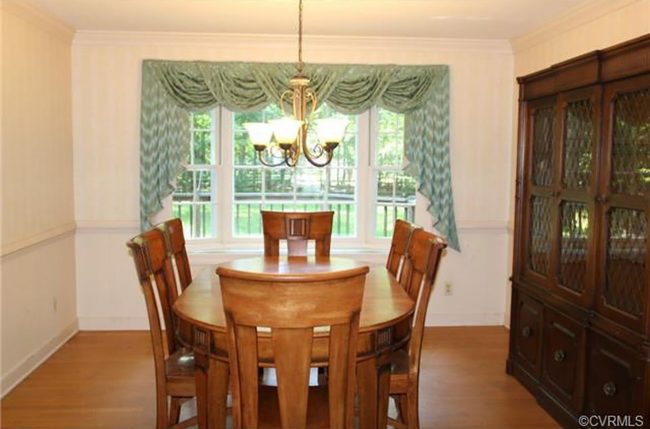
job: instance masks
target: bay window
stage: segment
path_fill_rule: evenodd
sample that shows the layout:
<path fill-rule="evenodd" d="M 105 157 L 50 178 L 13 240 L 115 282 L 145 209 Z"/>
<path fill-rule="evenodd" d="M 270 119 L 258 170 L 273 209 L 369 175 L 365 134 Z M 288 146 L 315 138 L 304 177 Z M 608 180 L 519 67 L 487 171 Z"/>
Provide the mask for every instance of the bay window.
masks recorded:
<path fill-rule="evenodd" d="M 260 210 L 295 211 L 333 210 L 335 214 L 333 225 L 333 245 L 368 245 L 391 236 L 395 218 L 414 220 L 416 184 L 414 180 L 402 173 L 404 116 L 377 107 L 358 115 L 347 115 L 348 125 L 345 137 L 334 153 L 334 158 L 330 165 L 319 169 L 301 159 L 296 167 L 267 167 L 260 164 L 243 126 L 244 122 L 261 122 L 283 116 L 281 110 L 274 104 L 260 111 L 243 113 L 234 113 L 220 107 L 210 112 L 192 114 L 192 146 L 186 169 L 177 179 L 177 188 L 172 197 L 172 215 L 182 218 L 187 236 L 209 243 L 213 241 L 225 244 L 233 244 L 259 240 L 262 232 Z M 316 117 L 345 116 L 324 105 L 315 112 Z M 316 138 L 311 129 L 308 138 L 312 145 Z"/>

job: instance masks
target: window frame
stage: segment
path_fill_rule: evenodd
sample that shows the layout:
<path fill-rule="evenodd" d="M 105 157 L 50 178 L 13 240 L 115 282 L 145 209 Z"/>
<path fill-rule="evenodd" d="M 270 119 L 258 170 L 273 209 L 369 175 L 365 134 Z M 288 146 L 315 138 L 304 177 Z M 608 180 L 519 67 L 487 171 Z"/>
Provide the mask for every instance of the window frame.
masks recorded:
<path fill-rule="evenodd" d="M 185 238 L 190 250 L 202 252 L 219 249 L 228 250 L 258 250 L 262 237 L 235 237 L 233 225 L 234 181 L 234 113 L 220 106 L 210 111 L 212 118 L 212 129 L 216 131 L 213 137 L 213 164 L 208 166 L 200 165 L 190 167 L 190 169 L 211 167 L 213 182 L 212 196 L 213 200 L 213 219 L 216 236 L 199 238 Z M 379 114 L 376 106 L 357 115 L 357 145 L 355 201 L 357 205 L 356 236 L 344 237 L 332 237 L 332 246 L 337 249 L 364 249 L 385 251 L 386 244 L 392 237 L 375 237 L 376 228 L 377 194 L 376 182 L 379 169 L 375 163 L 379 128 L 378 123 Z M 170 217 L 172 213 L 172 195 L 163 202 L 164 208 L 153 220 L 158 222 Z"/>

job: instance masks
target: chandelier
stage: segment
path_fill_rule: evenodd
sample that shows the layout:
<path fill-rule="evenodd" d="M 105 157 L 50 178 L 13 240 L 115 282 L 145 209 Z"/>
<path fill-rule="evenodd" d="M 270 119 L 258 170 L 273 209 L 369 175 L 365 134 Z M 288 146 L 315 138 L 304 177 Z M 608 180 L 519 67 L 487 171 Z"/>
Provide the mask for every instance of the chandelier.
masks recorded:
<path fill-rule="evenodd" d="M 343 138 L 348 121 L 344 118 L 327 118 L 310 121 L 310 118 L 317 108 L 318 102 L 316 95 L 309 85 L 310 81 L 304 72 L 304 63 L 302 59 L 302 24 L 303 0 L 299 0 L 298 58 L 297 73 L 289 80 L 290 88 L 281 94 L 279 101 L 284 117 L 280 119 L 271 120 L 266 123 L 248 123 L 244 124 L 259 160 L 264 166 L 275 167 L 284 164 L 291 167 L 296 166 L 302 153 L 308 162 L 317 167 L 324 167 L 332 161 L 334 151 Z M 312 121 L 315 125 L 318 142 L 310 148 L 308 142 L 307 133 Z M 288 104 L 292 106 L 292 115 L 288 114 L 285 109 Z"/>

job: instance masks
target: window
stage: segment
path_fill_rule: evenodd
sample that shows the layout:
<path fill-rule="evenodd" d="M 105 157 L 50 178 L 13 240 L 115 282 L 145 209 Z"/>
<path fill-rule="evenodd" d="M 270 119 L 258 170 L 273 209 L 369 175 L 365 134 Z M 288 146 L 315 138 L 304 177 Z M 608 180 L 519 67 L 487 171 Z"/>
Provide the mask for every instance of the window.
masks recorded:
<path fill-rule="evenodd" d="M 373 176 L 375 179 L 373 188 L 376 192 L 375 207 L 375 237 L 391 237 L 395 220 L 402 219 L 413 221 L 414 217 L 416 188 L 415 180 L 402 172 L 404 143 L 403 135 L 404 131 L 404 115 L 381 109 L 373 110 L 376 121 L 371 122 L 371 127 L 376 130 L 376 138 L 374 138 Z"/>
<path fill-rule="evenodd" d="M 261 235 L 261 210 L 298 211 L 335 210 L 333 233 L 339 243 L 366 244 L 391 236 L 395 219 L 414 220 L 416 184 L 414 180 L 402 173 L 404 116 L 376 107 L 362 114 L 348 116 L 349 123 L 344 140 L 336 150 L 332 163 L 325 168 L 316 168 L 303 159 L 294 167 L 266 167 L 260 163 L 243 127 L 244 122 L 257 122 L 280 117 L 282 113 L 277 106 L 272 105 L 259 112 L 233 113 L 221 108 L 209 113 L 192 114 L 192 149 L 186 171 L 179 176 L 176 190 L 172 198 L 172 214 L 181 218 L 189 237 L 215 239 L 226 244 L 258 240 Z M 318 117 L 329 117 L 340 114 L 323 104 L 314 114 Z M 312 142 L 316 138 L 309 133 L 308 137 Z"/>
<path fill-rule="evenodd" d="M 216 186 L 215 161 L 216 121 L 213 113 L 196 113 L 191 115 L 191 123 L 192 143 L 186 170 L 178 176 L 176 183 L 177 187 L 172 196 L 172 216 L 181 218 L 184 224 L 185 234 L 192 238 L 215 237 L 217 212 L 216 207 Z"/>
<path fill-rule="evenodd" d="M 350 116 L 345 138 L 336 151 L 336 155 L 331 164 L 323 168 L 315 168 L 302 157 L 296 167 L 267 167 L 258 162 L 256 153 L 248 140 L 243 124 L 252 121 L 263 121 L 281 116 L 281 110 L 274 104 L 260 113 L 234 113 L 233 175 L 234 179 L 233 208 L 233 237 L 259 236 L 262 232 L 260 210 L 301 211 L 334 210 L 333 235 L 351 237 L 356 235 L 357 226 L 356 205 L 356 186 L 357 132 L 356 117 Z M 315 117 L 330 117 L 337 114 L 325 105 L 316 112 Z M 313 143 L 315 137 L 310 133 L 307 138 Z"/>

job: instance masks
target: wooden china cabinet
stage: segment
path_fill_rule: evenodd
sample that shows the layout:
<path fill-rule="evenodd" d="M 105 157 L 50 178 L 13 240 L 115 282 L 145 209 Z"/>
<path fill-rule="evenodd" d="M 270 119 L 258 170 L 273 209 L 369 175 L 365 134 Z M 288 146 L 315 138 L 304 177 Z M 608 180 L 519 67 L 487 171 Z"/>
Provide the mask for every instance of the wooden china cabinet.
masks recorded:
<path fill-rule="evenodd" d="M 507 370 L 535 395 L 539 402 L 566 428 L 578 427 L 577 418 L 582 415 L 642 416 L 650 428 L 650 241 L 647 236 L 650 214 L 650 35 L 608 49 L 587 54 L 520 78 L 519 133 L 510 345 Z"/>

